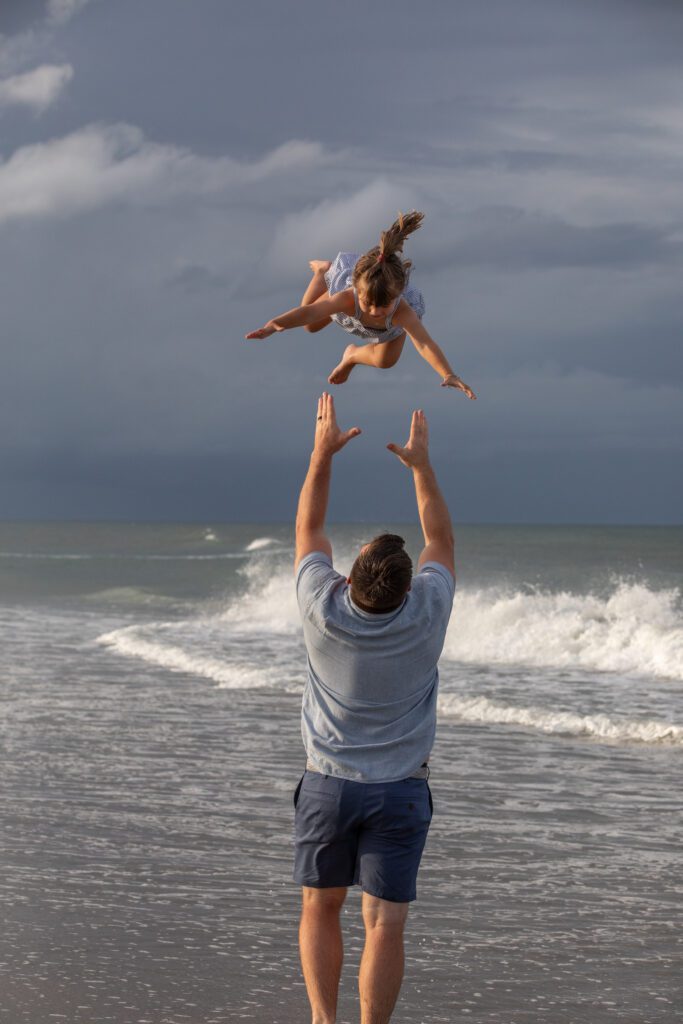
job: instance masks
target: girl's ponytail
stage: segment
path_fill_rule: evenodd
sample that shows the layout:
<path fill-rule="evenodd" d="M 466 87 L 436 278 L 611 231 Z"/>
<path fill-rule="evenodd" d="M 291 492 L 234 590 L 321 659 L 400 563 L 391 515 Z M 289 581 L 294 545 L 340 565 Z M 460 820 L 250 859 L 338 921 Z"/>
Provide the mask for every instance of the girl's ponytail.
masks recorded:
<path fill-rule="evenodd" d="M 353 274 L 353 284 L 357 287 L 361 279 L 368 298 L 376 305 L 386 306 L 404 290 L 411 265 L 410 261 L 403 260 L 401 255 L 406 238 L 420 227 L 425 215 L 417 210 L 406 214 L 399 213 L 399 217 L 388 230 L 382 232 L 379 245 L 374 247 L 358 259 Z"/>
<path fill-rule="evenodd" d="M 417 210 L 406 214 L 399 213 L 398 218 L 387 231 L 382 231 L 379 247 L 379 254 L 386 258 L 396 253 L 402 253 L 405 240 L 408 236 L 420 228 L 425 215 Z"/>

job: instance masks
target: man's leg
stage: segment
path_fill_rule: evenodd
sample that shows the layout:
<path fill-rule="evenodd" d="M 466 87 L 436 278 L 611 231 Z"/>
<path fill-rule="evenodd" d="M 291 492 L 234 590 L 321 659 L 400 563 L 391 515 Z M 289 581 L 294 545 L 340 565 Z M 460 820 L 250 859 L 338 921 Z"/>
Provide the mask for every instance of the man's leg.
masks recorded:
<path fill-rule="evenodd" d="M 400 990 L 404 966 L 403 933 L 410 903 L 398 903 L 384 900 L 363 892 L 362 901 L 362 910 L 366 933 L 366 940 L 359 973 L 359 986 L 361 1009 L 361 1024 L 388 1024 Z"/>
<path fill-rule="evenodd" d="M 317 888 L 302 886 L 302 911 L 299 936 L 302 967 L 312 1012 L 312 1024 L 334 1024 L 336 1018 L 337 998 L 343 958 L 343 948 L 339 916 L 347 891 L 347 887 Z"/>

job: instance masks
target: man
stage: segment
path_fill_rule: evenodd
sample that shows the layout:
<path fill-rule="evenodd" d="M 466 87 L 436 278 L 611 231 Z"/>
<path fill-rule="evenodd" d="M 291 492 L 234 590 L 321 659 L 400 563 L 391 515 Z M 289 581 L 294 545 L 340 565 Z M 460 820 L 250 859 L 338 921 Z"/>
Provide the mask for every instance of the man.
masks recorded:
<path fill-rule="evenodd" d="M 390 1020 L 403 977 L 403 932 L 409 904 L 416 896 L 416 877 L 432 813 L 427 763 L 435 735 L 438 665 L 454 596 L 454 544 L 450 517 L 429 461 L 427 424 L 423 411 L 414 412 L 407 446 L 387 445 L 413 474 L 420 520 L 425 540 L 415 577 L 401 538 L 386 533 L 362 547 L 347 580 L 333 569 L 331 544 L 324 531 L 333 457 L 361 430 L 339 430 L 331 397 L 326 393 L 319 399 L 314 449 L 299 501 L 296 524 L 297 593 L 308 656 L 308 678 L 302 706 L 302 733 L 308 758 L 307 769 L 295 793 L 295 880 L 303 886 L 299 948 L 314 1024 L 334 1024 L 343 952 L 339 915 L 349 885 L 360 884 L 366 939 L 359 975 L 361 1024 L 384 1024 Z"/>

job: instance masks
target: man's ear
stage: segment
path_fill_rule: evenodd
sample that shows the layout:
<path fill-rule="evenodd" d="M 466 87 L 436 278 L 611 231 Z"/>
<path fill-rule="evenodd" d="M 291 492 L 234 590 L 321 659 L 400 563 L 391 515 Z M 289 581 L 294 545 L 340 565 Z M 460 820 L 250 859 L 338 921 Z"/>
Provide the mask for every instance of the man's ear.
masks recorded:
<path fill-rule="evenodd" d="M 346 581 L 349 585 L 351 584 L 351 580 L 350 577 L 347 577 Z"/>

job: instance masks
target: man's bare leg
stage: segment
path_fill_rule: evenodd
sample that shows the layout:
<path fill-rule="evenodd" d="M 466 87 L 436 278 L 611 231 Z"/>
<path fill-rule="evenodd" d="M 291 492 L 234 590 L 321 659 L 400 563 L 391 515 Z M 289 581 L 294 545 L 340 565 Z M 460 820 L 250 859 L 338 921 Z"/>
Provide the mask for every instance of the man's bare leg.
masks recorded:
<path fill-rule="evenodd" d="M 317 260 L 312 260 L 308 262 L 312 272 L 312 277 L 301 301 L 302 306 L 314 304 L 319 299 L 327 295 L 327 285 L 324 276 L 331 265 L 331 261 Z M 305 326 L 305 330 L 310 333 L 315 333 L 327 326 L 331 321 L 331 317 L 327 317 Z"/>
<path fill-rule="evenodd" d="M 364 892 L 362 898 L 362 910 L 366 931 L 366 940 L 359 973 L 359 987 L 361 1010 L 361 1024 L 388 1024 L 400 990 L 404 967 L 403 933 L 409 907 L 409 903 L 396 903 L 380 899 Z"/>
<path fill-rule="evenodd" d="M 361 364 L 383 369 L 391 367 L 399 360 L 407 335 L 404 333 L 397 338 L 387 342 L 369 342 L 363 345 L 350 344 L 346 347 L 341 361 L 328 377 L 328 382 L 334 384 L 344 383 L 348 378 L 355 365 Z"/>
<path fill-rule="evenodd" d="M 338 992 L 343 959 L 343 947 L 339 915 L 348 889 L 344 887 L 318 889 L 304 886 L 302 890 L 302 911 L 299 934 L 301 961 L 312 1013 L 312 1024 L 335 1024 Z"/>

